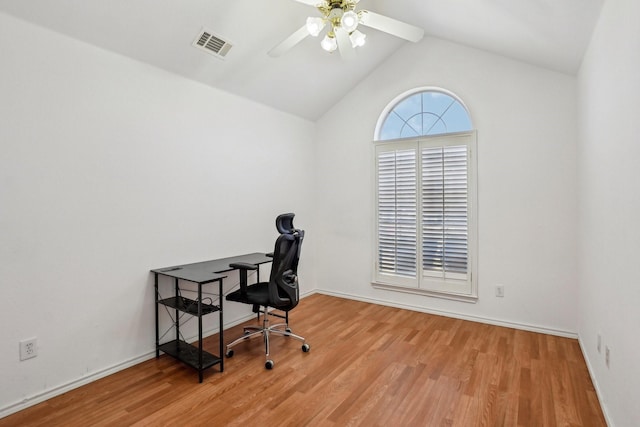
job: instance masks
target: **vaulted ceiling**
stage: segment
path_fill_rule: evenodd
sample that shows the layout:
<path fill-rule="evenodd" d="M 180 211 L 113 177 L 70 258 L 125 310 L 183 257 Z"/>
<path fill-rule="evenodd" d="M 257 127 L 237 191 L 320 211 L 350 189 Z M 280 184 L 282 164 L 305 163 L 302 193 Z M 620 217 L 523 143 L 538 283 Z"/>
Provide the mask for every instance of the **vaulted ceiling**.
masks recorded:
<path fill-rule="evenodd" d="M 200 82 L 311 120 L 316 120 L 370 72 L 408 42 L 367 27 L 367 44 L 358 49 L 354 60 L 344 61 L 337 52 L 330 54 L 321 49 L 317 38 L 308 37 L 284 55 L 274 59 L 267 55 L 268 51 L 304 24 L 307 16 L 318 16 L 317 9 L 292 0 L 0 0 L 0 11 L 100 47 L 156 66 Z M 560 72 L 573 74 L 577 72 L 604 0 L 361 0 L 358 8 L 374 11 L 425 29 L 425 37 L 437 37 L 495 53 Z M 234 45 L 223 61 L 195 48 L 191 45 L 204 27 Z"/>

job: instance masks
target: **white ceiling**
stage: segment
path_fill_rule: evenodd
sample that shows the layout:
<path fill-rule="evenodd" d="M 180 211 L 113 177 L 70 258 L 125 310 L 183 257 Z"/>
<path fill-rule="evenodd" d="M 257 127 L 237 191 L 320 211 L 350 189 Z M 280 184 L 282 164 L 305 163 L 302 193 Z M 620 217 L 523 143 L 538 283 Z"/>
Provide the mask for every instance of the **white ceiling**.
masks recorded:
<path fill-rule="evenodd" d="M 309 37 L 283 56 L 276 58 L 269 57 L 266 52 L 303 25 L 307 16 L 318 15 L 315 8 L 289 0 L 0 0 L 0 11 L 135 59 L 140 60 L 200 82 L 315 121 L 362 79 L 407 42 L 367 27 L 367 45 L 358 49 L 355 60 L 344 62 L 337 53 L 329 54 L 320 49 L 319 40 Z M 359 9 L 367 9 L 424 28 L 426 37 L 438 37 L 485 50 L 561 72 L 576 74 L 604 0 L 360 0 Z M 191 47 L 192 43 L 203 27 L 228 40 L 234 45 L 224 61 Z"/>

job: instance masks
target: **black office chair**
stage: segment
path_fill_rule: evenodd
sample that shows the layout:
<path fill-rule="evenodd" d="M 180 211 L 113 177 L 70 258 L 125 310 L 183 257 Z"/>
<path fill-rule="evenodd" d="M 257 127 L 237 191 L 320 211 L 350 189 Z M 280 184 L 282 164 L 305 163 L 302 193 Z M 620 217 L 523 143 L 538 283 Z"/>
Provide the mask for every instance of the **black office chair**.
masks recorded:
<path fill-rule="evenodd" d="M 226 347 L 226 357 L 232 357 L 234 353 L 232 348 L 236 345 L 249 339 L 260 335 L 264 338 L 266 357 L 265 368 L 273 369 L 274 363 L 270 358 L 269 340 L 270 334 L 274 334 L 294 338 L 303 342 L 302 351 L 307 352 L 311 349 L 304 338 L 291 332 L 288 316 L 290 310 L 296 307 L 299 301 L 299 291 L 297 271 L 304 231 L 293 228 L 294 213 L 288 213 L 277 216 L 276 226 L 280 234 L 275 243 L 271 272 L 269 282 L 263 282 L 247 285 L 247 271 L 259 269 L 257 265 L 245 263 L 234 263 L 229 266 L 240 271 L 240 288 L 226 296 L 226 300 L 252 305 L 254 312 L 263 314 L 262 326 L 244 327 L 244 335 L 230 343 Z M 269 316 L 281 317 L 285 322 L 269 326 Z M 284 316 L 268 310 L 272 308 L 284 312 Z"/>

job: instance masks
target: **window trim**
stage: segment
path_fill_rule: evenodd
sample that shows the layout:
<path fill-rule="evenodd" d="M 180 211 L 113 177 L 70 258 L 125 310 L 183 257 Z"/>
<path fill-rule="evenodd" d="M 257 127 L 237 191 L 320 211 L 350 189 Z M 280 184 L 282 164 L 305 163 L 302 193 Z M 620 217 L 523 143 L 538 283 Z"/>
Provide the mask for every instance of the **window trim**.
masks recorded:
<path fill-rule="evenodd" d="M 478 186 L 477 173 L 477 133 L 475 129 L 470 131 L 388 140 L 373 140 L 373 159 L 375 179 L 372 181 L 374 197 L 373 216 L 374 214 L 373 229 L 374 242 L 372 256 L 372 286 L 377 289 L 397 291 L 412 294 L 424 295 L 465 302 L 475 303 L 478 299 L 478 276 L 477 272 L 478 258 L 478 213 L 477 190 Z M 379 273 L 378 266 L 378 168 L 378 147 L 388 145 L 401 149 L 409 145 L 417 147 L 418 157 L 420 157 L 420 141 L 435 139 L 451 139 L 445 145 L 459 145 L 454 142 L 457 138 L 469 139 L 463 143 L 468 146 L 468 186 L 469 198 L 468 221 L 468 234 L 469 272 L 470 292 L 461 293 L 450 290 L 424 289 L 420 285 L 429 281 L 423 277 L 422 269 L 418 268 L 416 272 L 415 285 L 409 285 L 407 281 L 395 276 L 393 281 L 384 281 L 384 274 Z M 389 112 L 398 102 L 418 91 L 412 91 L 396 98 L 385 111 L 378 123 L 380 127 Z M 421 266 L 422 226 L 418 225 L 418 248 L 416 256 L 420 259 L 419 266 Z M 417 224 L 421 224 L 421 211 L 417 208 L 418 220 Z M 420 177 L 416 183 L 420 186 Z M 441 91 L 441 89 L 430 89 Z"/>

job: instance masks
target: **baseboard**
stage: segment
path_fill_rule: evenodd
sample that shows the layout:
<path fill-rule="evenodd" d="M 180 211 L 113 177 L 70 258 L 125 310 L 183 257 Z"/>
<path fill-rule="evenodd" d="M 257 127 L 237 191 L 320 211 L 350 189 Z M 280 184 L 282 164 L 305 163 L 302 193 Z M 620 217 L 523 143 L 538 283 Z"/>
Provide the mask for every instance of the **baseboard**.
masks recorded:
<path fill-rule="evenodd" d="M 369 298 L 340 292 L 320 290 L 316 290 L 317 293 L 364 302 L 403 309 L 465 320 L 482 323 L 528 331 L 541 333 L 575 339 L 579 337 L 576 332 L 568 331 L 528 324 L 470 315 L 444 310 L 431 309 L 415 305 L 399 303 L 392 301 L 373 298 Z"/>
<path fill-rule="evenodd" d="M 608 413 L 604 398 L 598 382 L 593 370 L 591 362 L 587 355 L 582 338 L 578 335 L 578 340 L 582 354 L 584 359 L 592 382 L 602 410 L 606 422 L 608 426 L 613 427 L 614 425 Z"/>

